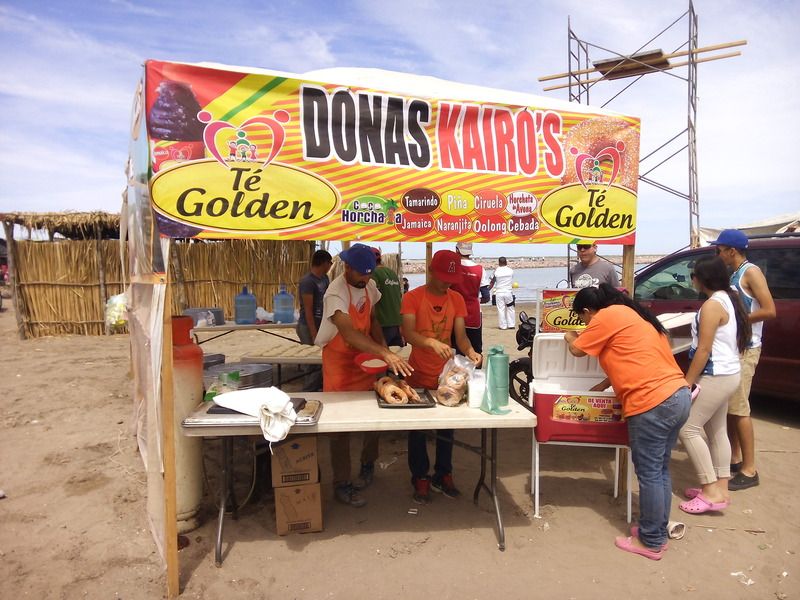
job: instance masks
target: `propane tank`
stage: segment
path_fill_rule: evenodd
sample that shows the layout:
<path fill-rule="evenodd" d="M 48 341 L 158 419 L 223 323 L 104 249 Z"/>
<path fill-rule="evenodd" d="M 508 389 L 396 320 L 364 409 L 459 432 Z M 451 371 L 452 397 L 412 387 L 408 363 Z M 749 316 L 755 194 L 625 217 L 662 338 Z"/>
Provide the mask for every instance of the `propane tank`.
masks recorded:
<path fill-rule="evenodd" d="M 180 534 L 190 531 L 200 526 L 198 515 L 202 496 L 202 437 L 187 437 L 182 434 L 181 422 L 203 401 L 203 352 L 190 336 L 194 322 L 191 316 L 172 316 L 174 412 L 174 427 L 176 474 L 177 527 Z"/>

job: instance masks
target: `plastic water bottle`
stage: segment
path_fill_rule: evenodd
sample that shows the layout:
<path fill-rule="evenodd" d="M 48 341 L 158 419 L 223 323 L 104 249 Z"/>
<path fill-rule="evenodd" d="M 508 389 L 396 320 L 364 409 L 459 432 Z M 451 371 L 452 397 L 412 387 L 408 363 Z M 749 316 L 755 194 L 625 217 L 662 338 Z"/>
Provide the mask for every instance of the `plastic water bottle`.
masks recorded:
<path fill-rule="evenodd" d="M 256 320 L 256 296 L 249 292 L 247 286 L 244 286 L 241 293 L 235 297 L 235 324 L 254 324 Z"/>
<path fill-rule="evenodd" d="M 274 301 L 273 305 L 274 313 L 274 321 L 277 323 L 290 323 L 294 322 L 294 296 L 288 292 L 284 283 L 281 283 L 278 293 L 274 295 Z"/>

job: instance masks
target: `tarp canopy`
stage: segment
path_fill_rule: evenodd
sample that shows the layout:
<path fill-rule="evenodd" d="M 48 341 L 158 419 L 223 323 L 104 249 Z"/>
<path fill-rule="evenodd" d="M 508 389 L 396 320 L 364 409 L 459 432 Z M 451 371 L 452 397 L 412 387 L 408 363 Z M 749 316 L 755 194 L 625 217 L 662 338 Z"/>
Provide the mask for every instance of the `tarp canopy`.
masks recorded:
<path fill-rule="evenodd" d="M 173 524 L 164 500 L 174 496 L 174 463 L 168 455 L 184 415 L 172 414 L 168 287 L 170 238 L 258 238 L 288 240 L 455 241 L 527 243 L 573 243 L 582 239 L 623 245 L 632 251 L 636 233 L 640 119 L 546 98 L 410 75 L 370 70 L 331 70 L 302 75 L 219 65 L 173 63 L 148 60 L 133 105 L 127 199 L 127 211 L 135 420 L 148 475 L 148 514 L 157 544 L 167 557 L 168 586 L 177 587 L 175 538 L 165 534 Z"/>
<path fill-rule="evenodd" d="M 333 69 L 300 76 L 254 69 L 147 61 L 137 117 L 145 122 L 148 144 L 151 201 L 162 236 L 207 238 L 254 237 L 289 239 L 396 241 L 456 241 L 534 243 L 570 243 L 582 238 L 630 246 L 635 240 L 640 120 L 612 112 L 525 94 L 375 70 Z"/>
<path fill-rule="evenodd" d="M 800 228 L 800 211 L 798 212 L 788 213 L 774 217 L 735 227 L 750 236 L 759 234 L 780 233 L 792 230 L 791 227 Z M 700 227 L 699 237 L 702 245 L 707 245 L 709 242 L 717 239 L 720 233 L 724 228 Z"/>

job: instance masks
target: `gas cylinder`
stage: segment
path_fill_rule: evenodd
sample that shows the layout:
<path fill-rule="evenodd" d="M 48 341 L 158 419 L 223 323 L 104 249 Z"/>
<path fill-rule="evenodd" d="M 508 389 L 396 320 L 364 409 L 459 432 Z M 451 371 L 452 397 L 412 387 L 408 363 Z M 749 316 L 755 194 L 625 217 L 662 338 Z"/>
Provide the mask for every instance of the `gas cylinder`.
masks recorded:
<path fill-rule="evenodd" d="M 191 316 L 172 316 L 174 413 L 174 427 L 176 474 L 176 492 L 178 532 L 184 533 L 199 527 L 198 513 L 202 496 L 202 438 L 183 436 L 180 423 L 203 401 L 203 351 L 192 339 L 191 332 L 194 322 Z"/>

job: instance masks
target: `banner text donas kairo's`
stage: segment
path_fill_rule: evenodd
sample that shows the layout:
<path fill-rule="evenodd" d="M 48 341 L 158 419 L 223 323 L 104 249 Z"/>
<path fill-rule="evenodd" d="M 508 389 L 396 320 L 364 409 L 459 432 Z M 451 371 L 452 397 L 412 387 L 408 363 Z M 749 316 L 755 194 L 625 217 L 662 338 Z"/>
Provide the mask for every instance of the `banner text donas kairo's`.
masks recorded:
<path fill-rule="evenodd" d="M 635 240 L 640 120 L 529 96 L 534 105 L 521 106 L 456 97 L 433 97 L 358 87 L 343 82 L 334 85 L 260 71 L 248 72 L 153 61 L 145 63 L 144 108 L 151 161 L 150 195 L 162 235 L 205 238 L 250 237 L 308 240 L 455 241 L 534 243 L 569 243 L 581 238 L 628 245 Z"/>

